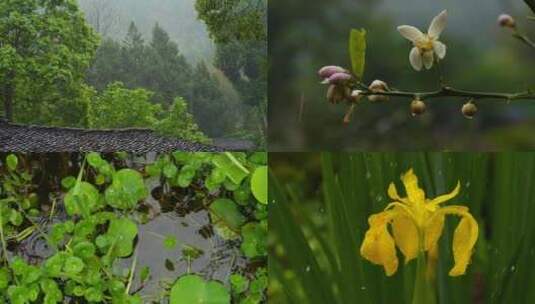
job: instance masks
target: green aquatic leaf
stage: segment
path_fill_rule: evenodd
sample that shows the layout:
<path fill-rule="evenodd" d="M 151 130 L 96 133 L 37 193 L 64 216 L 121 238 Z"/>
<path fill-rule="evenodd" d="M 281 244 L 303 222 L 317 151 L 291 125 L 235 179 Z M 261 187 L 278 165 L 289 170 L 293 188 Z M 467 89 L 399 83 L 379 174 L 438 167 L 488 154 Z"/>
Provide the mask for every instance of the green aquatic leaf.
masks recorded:
<path fill-rule="evenodd" d="M 266 204 L 268 203 L 268 184 L 267 180 L 268 176 L 268 166 L 261 166 L 256 169 L 252 177 L 251 182 L 251 190 L 256 199 L 261 203 Z"/>
<path fill-rule="evenodd" d="M 164 248 L 168 250 L 172 250 L 172 249 L 176 248 L 177 244 L 177 240 L 175 236 L 171 235 L 165 237 L 164 242 Z"/>
<path fill-rule="evenodd" d="M 145 266 L 141 269 L 139 277 L 140 278 L 140 282 L 145 282 L 150 276 L 150 268 L 147 266 Z"/>
<path fill-rule="evenodd" d="M 249 282 L 247 278 L 240 274 L 232 274 L 230 277 L 230 281 L 232 289 L 233 294 L 240 294 L 246 292 L 249 287 Z"/>
<path fill-rule="evenodd" d="M 177 169 L 176 165 L 171 162 L 168 162 L 163 168 L 163 175 L 167 178 L 171 178 L 175 177 L 178 172 L 178 167 Z"/>
<path fill-rule="evenodd" d="M 186 275 L 177 280 L 177 282 L 172 287 L 170 295 L 170 304 L 189 304 L 193 303 L 202 304 L 230 304 L 230 295 L 228 291 L 221 283 L 214 281 L 205 281 L 202 277 L 195 275 Z"/>
<path fill-rule="evenodd" d="M 81 272 L 84 269 L 85 265 L 83 261 L 80 258 L 73 256 L 66 258 L 63 268 L 64 271 L 69 274 L 77 274 Z"/>
<path fill-rule="evenodd" d="M 65 207 L 67 214 L 71 216 L 76 215 L 81 215 L 86 217 L 98 209 L 102 206 L 100 194 L 96 188 L 92 184 L 82 181 L 81 182 L 77 182 L 75 186 L 69 190 L 64 199 Z"/>
<path fill-rule="evenodd" d="M 94 244 L 90 242 L 86 241 L 83 241 L 73 246 L 73 251 L 75 255 L 81 258 L 86 259 L 91 257 L 95 255 L 96 249 Z"/>
<path fill-rule="evenodd" d="M 244 215 L 239 211 L 238 207 L 232 200 L 228 199 L 216 199 L 209 207 L 210 213 L 212 217 L 212 221 L 216 223 L 220 223 L 234 231 L 239 231 L 240 227 L 245 223 L 246 219 Z"/>
<path fill-rule="evenodd" d="M 121 218 L 119 219 L 115 219 L 111 221 L 106 235 L 108 239 L 108 246 L 113 246 L 112 253 L 113 256 L 122 257 L 126 257 L 132 254 L 134 240 L 138 234 L 138 230 L 137 226 L 134 222 L 129 219 L 125 218 Z"/>
<path fill-rule="evenodd" d="M 105 190 L 105 198 L 107 203 L 111 206 L 118 209 L 131 209 L 136 207 L 137 203 L 147 197 L 148 191 L 144 183 L 142 175 L 137 171 L 130 169 L 123 169 L 113 174 L 112 184 Z"/>
<path fill-rule="evenodd" d="M 15 171 L 18 165 L 18 160 L 17 156 L 13 154 L 9 154 L 6 159 L 6 161 L 7 167 L 9 171 Z"/>
<path fill-rule="evenodd" d="M 67 176 L 61 180 L 61 184 L 63 188 L 68 190 L 75 186 L 76 182 L 76 178 L 72 176 Z"/>
<path fill-rule="evenodd" d="M 9 286 L 10 278 L 10 273 L 8 269 L 9 268 L 4 267 L 2 268 L 0 268 L 0 290 L 4 290 L 5 289 Z"/>
<path fill-rule="evenodd" d="M 249 223 L 243 226 L 241 232 L 242 230 L 243 243 L 242 241 L 241 250 L 247 258 L 253 258 L 267 255 L 267 235 L 268 231 L 267 226 L 267 222 L 265 220 L 259 223 Z"/>
<path fill-rule="evenodd" d="M 222 154 L 218 154 L 213 157 L 212 162 L 216 167 L 221 169 L 224 174 L 236 184 L 240 184 L 243 179 L 249 174 L 249 170 L 243 166 L 243 160 L 237 159 L 240 157 L 229 152 Z"/>
<path fill-rule="evenodd" d="M 364 72 L 365 65 L 366 43 L 366 31 L 363 29 L 358 30 L 353 28 L 350 32 L 349 45 L 349 51 L 352 67 L 353 72 L 359 81 L 362 79 Z"/>

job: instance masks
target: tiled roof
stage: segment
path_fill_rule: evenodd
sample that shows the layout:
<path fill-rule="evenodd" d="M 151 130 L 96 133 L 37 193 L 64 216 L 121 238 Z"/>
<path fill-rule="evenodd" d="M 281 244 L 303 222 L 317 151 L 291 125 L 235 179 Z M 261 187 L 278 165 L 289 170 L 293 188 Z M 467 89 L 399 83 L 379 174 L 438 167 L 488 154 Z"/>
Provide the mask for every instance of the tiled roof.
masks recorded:
<path fill-rule="evenodd" d="M 0 120 L 0 152 L 32 152 L 36 153 L 57 152 L 128 152 L 141 154 L 151 152 L 162 153 L 176 151 L 219 151 L 221 148 L 161 136 L 148 129 L 132 128 L 128 129 L 98 130 L 70 128 L 50 127 L 17 124 L 9 123 Z"/>

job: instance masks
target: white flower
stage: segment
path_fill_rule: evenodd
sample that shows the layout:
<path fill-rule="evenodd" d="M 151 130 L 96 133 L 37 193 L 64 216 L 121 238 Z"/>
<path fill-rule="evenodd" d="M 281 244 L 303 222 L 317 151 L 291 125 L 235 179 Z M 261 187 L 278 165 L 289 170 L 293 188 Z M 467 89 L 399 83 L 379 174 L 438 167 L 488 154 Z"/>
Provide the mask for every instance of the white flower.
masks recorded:
<path fill-rule="evenodd" d="M 420 71 L 424 65 L 427 70 L 431 68 L 434 62 L 434 54 L 436 54 L 439 59 L 443 59 L 446 54 L 446 46 L 438 40 L 447 23 L 447 11 L 444 10 L 431 21 L 427 34 L 425 34 L 415 27 L 407 25 L 402 25 L 397 28 L 401 35 L 412 42 L 414 46 L 410 52 L 409 59 L 412 66 L 415 70 Z"/>

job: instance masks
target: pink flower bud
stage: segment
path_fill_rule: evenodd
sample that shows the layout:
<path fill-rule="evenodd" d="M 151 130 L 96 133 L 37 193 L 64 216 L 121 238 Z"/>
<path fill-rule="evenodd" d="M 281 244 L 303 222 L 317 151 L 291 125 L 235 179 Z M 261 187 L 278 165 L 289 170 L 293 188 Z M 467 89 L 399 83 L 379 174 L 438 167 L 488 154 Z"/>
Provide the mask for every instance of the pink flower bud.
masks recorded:
<path fill-rule="evenodd" d="M 505 27 L 514 28 L 516 25 L 516 23 L 513 17 L 507 14 L 501 14 L 498 18 L 498 24 L 503 27 Z"/>
<path fill-rule="evenodd" d="M 324 66 L 318 71 L 318 75 L 323 79 L 326 79 L 332 76 L 333 74 L 338 73 L 347 73 L 347 72 L 344 68 L 337 66 Z"/>
<path fill-rule="evenodd" d="M 343 72 L 339 73 L 335 73 L 330 76 L 326 81 L 330 84 L 338 84 L 336 85 L 344 84 L 353 78 L 352 77 L 350 74 Z"/>

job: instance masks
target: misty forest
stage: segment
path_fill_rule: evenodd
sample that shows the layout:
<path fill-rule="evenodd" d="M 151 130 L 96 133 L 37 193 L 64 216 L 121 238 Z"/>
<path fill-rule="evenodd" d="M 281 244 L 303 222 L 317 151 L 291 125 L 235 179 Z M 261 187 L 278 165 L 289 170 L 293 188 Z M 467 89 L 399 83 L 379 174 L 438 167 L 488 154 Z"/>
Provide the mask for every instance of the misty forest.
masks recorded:
<path fill-rule="evenodd" d="M 210 142 L 214 139 L 234 138 L 243 139 L 262 145 L 266 127 L 266 56 L 267 50 L 266 1 L 172 0 L 153 1 L 135 0 L 57 0 L 5 0 L 0 3 L 0 94 L 3 116 L 11 122 L 36 125 L 101 129 L 139 127 L 153 129 L 164 135 L 201 142 Z"/>

